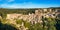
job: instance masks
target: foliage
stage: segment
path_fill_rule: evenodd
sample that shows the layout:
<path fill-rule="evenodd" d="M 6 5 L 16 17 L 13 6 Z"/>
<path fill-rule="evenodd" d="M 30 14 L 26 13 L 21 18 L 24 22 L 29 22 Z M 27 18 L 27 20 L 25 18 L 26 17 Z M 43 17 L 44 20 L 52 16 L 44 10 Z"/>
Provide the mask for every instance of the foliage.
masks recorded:
<path fill-rule="evenodd" d="M 57 30 L 60 30 L 60 19 L 56 19 L 56 23 L 57 22 L 55 26 Z"/>
<path fill-rule="evenodd" d="M 38 23 L 31 25 L 29 28 L 29 30 L 43 30 L 42 27 L 43 26 L 39 23 Z"/>
<path fill-rule="evenodd" d="M 10 25 L 6 24 L 2 24 L 0 20 L 0 30 L 18 30 L 16 28 Z"/>
<path fill-rule="evenodd" d="M 28 28 L 31 26 L 31 23 L 26 21 L 24 21 L 24 26 Z"/>
<path fill-rule="evenodd" d="M 21 25 L 23 21 L 24 20 L 16 20 L 16 23 Z"/>

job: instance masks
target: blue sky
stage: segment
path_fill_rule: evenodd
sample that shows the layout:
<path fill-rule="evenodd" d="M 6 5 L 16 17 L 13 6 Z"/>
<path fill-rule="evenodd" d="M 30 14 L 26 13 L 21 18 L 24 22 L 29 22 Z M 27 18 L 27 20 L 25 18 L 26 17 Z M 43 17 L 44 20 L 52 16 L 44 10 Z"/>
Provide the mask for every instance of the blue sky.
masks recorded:
<path fill-rule="evenodd" d="M 0 8 L 42 8 L 55 7 L 60 7 L 60 0 L 0 0 Z"/>

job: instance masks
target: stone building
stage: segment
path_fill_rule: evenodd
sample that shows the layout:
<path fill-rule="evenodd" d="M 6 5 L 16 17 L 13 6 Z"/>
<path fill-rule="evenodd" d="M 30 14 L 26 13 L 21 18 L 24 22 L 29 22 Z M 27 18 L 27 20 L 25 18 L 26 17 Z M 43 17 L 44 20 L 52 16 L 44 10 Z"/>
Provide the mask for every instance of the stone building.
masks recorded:
<path fill-rule="evenodd" d="M 59 20 L 60 17 L 60 9 L 56 9 L 56 15 Z"/>
<path fill-rule="evenodd" d="M 6 19 L 10 19 L 11 20 L 18 18 L 20 16 L 22 16 L 22 14 L 17 14 L 13 13 L 15 14 L 7 14 L 7 15 Z"/>

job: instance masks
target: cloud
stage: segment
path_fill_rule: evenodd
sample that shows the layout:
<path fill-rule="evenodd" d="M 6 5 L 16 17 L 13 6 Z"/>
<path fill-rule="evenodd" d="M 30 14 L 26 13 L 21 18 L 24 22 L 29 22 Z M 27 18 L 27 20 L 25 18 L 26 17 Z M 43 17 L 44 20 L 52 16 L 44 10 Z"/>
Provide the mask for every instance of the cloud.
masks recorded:
<path fill-rule="evenodd" d="M 29 3 L 25 2 L 20 4 L 15 3 L 11 4 L 6 4 L 8 3 L 2 4 L 0 6 L 2 8 L 42 8 L 53 7 L 59 7 L 60 5 L 52 4 L 46 4 L 48 5 L 44 4 L 35 4 L 31 2 L 27 2 Z"/>
<path fill-rule="evenodd" d="M 16 0 L 7 0 L 8 2 L 12 2 Z"/>
<path fill-rule="evenodd" d="M 6 8 L 32 8 L 37 7 L 32 4 L 9 4 L 11 5 L 7 4 L 1 4 L 1 7 Z"/>
<path fill-rule="evenodd" d="M 1 7 L 6 8 L 38 8 L 42 6 L 31 4 L 14 4 L 10 5 L 6 4 L 2 4 Z"/>
<path fill-rule="evenodd" d="M 28 2 L 25 2 L 21 4 L 8 4 L 4 3 L 6 4 L 1 4 L 0 6 L 3 8 L 32 8 L 36 6 L 37 5 L 32 4 L 32 2 L 26 3 Z"/>

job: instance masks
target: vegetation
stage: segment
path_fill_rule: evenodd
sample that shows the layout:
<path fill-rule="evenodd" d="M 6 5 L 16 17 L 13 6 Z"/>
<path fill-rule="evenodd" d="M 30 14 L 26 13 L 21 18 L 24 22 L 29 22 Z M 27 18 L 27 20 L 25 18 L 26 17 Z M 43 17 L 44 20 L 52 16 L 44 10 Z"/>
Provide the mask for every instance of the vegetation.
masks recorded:
<path fill-rule="evenodd" d="M 17 30 L 19 28 L 17 28 L 18 25 L 17 24 L 20 24 L 20 26 L 23 22 L 24 25 L 22 25 L 26 28 L 28 28 L 28 30 L 60 30 L 60 20 L 58 19 L 48 18 L 44 18 L 44 20 L 42 24 L 40 23 L 32 24 L 29 22 L 25 21 L 21 19 L 22 20 L 17 20 L 16 18 L 16 24 L 15 24 L 13 25 L 13 24 L 5 23 L 5 22 L 9 20 L 4 20 L 4 18 L 2 22 L 0 19 L 0 29 L 3 30 Z M 17 26 L 13 26 L 15 25 L 17 25 Z M 4 23 L 2 23 L 3 21 Z"/>
<path fill-rule="evenodd" d="M 30 23 L 32 22 L 24 21 L 23 19 L 19 19 L 9 20 L 4 19 L 6 18 L 6 14 L 11 13 L 18 13 L 25 14 L 32 13 L 36 13 L 34 11 L 36 10 L 32 9 L 2 9 L 1 7 L 0 12 L 0 16 L 2 16 L 2 19 L 0 19 L 0 30 L 18 30 L 22 29 L 27 28 L 27 30 L 60 30 L 60 19 L 55 18 L 51 18 L 50 16 L 50 18 L 46 18 L 42 17 L 42 21 L 43 23 L 36 22 L 38 23 L 35 24 Z M 23 22 L 23 27 L 22 25 Z"/>
<path fill-rule="evenodd" d="M 4 24 L 2 23 L 1 22 L 0 20 L 0 30 L 19 30 L 17 29 L 13 26 L 8 24 Z"/>

